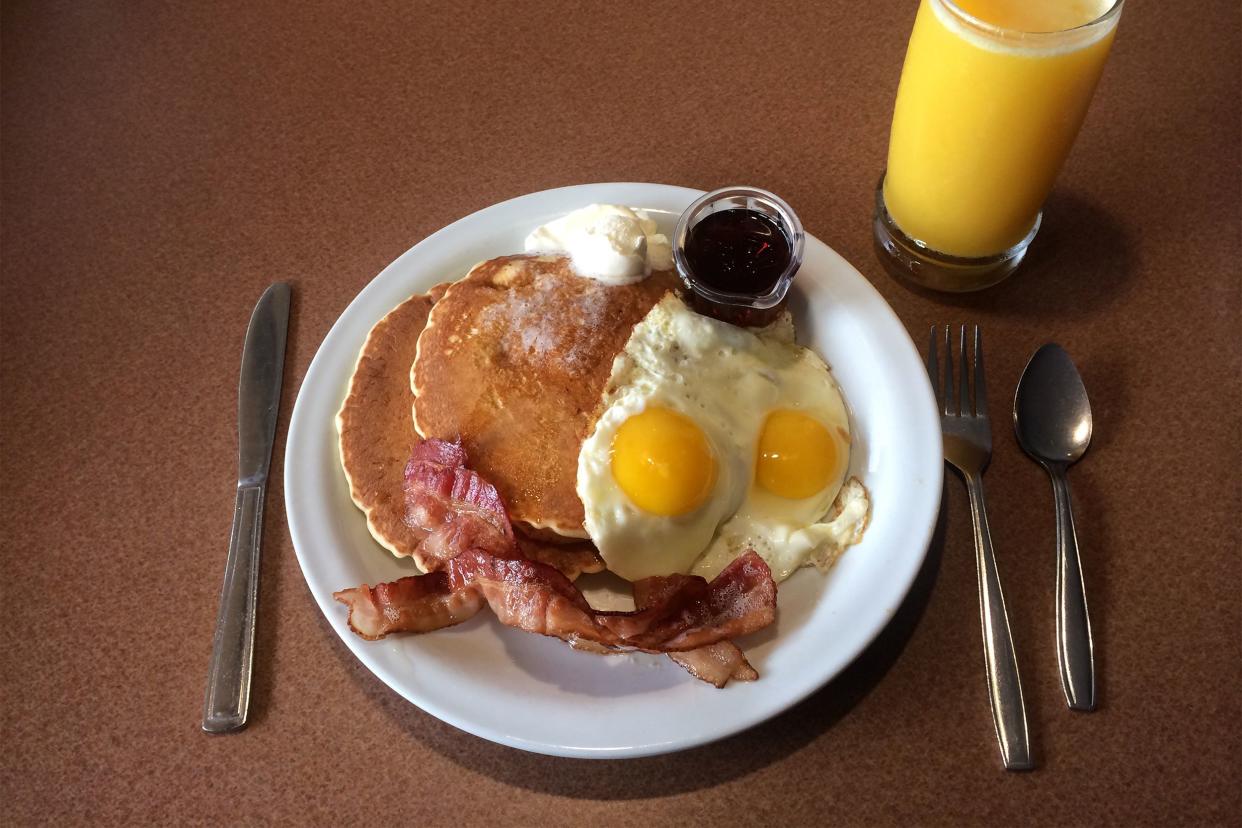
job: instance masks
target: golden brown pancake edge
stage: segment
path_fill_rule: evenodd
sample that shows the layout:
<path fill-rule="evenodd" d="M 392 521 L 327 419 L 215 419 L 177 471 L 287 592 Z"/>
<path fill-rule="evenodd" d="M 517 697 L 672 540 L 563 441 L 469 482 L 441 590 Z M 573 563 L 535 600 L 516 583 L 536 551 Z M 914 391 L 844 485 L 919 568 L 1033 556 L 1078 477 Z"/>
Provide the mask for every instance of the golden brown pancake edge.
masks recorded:
<path fill-rule="evenodd" d="M 403 486 L 404 471 L 416 436 L 409 414 L 411 398 L 408 385 L 403 381 L 416 352 L 417 342 L 433 306 L 444 294 L 447 284 L 439 284 L 426 293 L 412 296 L 390 311 L 371 329 L 360 352 L 346 395 L 336 417 L 340 458 L 353 501 L 366 515 L 368 529 L 377 542 L 397 556 L 411 556 L 425 569 L 416 549 L 421 538 L 406 525 Z"/>

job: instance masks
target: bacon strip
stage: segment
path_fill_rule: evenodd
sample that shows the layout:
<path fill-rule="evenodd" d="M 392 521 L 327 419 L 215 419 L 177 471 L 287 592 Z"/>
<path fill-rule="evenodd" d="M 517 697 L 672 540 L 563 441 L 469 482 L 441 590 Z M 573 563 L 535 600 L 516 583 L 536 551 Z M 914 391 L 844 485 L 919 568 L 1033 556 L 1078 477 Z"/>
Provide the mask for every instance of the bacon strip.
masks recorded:
<path fill-rule="evenodd" d="M 372 588 L 363 586 L 334 593 L 334 597 L 349 607 L 349 624 L 356 633 L 371 640 L 393 632 L 425 632 L 462 621 L 478 609 L 467 596 L 476 595 L 507 625 L 597 649 L 663 652 L 693 650 L 760 629 L 775 619 L 776 586 L 764 561 L 751 551 L 725 568 L 710 584 L 698 576 L 678 576 L 678 582 L 657 603 L 632 612 L 594 611 L 570 580 L 550 566 L 525 559 L 504 559 L 480 550 L 469 550 L 452 559 L 444 572 L 406 578 Z"/>
<path fill-rule="evenodd" d="M 396 631 L 426 632 L 455 625 L 471 618 L 483 608 L 485 601 L 476 590 L 453 590 L 446 572 L 435 572 L 420 576 L 408 577 L 370 587 L 366 585 L 333 593 L 335 598 L 349 606 L 349 625 L 359 636 L 374 641 Z"/>
<path fill-rule="evenodd" d="M 467 456 L 461 444 L 432 439 L 415 444 L 405 470 L 404 485 L 407 525 L 423 536 L 415 554 L 416 561 L 425 572 L 439 571 L 460 552 L 469 549 L 481 549 L 501 558 L 526 557 L 554 566 L 572 580 L 582 573 L 603 571 L 604 564 L 590 543 L 579 543 L 560 545 L 516 537 L 503 502 L 494 486 L 466 466 Z"/>
<path fill-rule="evenodd" d="M 515 555 L 517 543 L 506 510 L 496 489 L 479 475 L 466 467 L 466 452 L 460 444 L 437 440 L 426 440 L 415 445 L 405 470 L 404 485 L 407 525 L 425 535 L 418 548 L 420 567 L 428 571 L 437 571 L 464 549 L 478 548 L 506 558 Z"/>
<path fill-rule="evenodd" d="M 689 651 L 667 653 L 668 657 L 696 678 L 722 689 L 729 680 L 750 681 L 758 679 L 759 674 L 749 663 L 742 650 L 729 640 L 722 641 Z M 634 583 L 634 598 L 637 609 L 643 609 L 660 601 L 676 586 L 678 576 L 647 578 Z"/>
<path fill-rule="evenodd" d="M 730 679 L 741 681 L 753 681 L 759 679 L 759 674 L 747 660 L 742 650 L 731 641 L 723 640 L 716 643 L 684 652 L 671 652 L 667 654 L 670 659 L 688 671 L 692 676 L 722 689 Z"/>
<path fill-rule="evenodd" d="M 766 626 L 776 619 L 776 585 L 767 564 L 752 550 L 733 561 L 709 583 L 699 576 L 677 575 L 674 586 L 655 604 L 633 612 L 597 612 L 602 623 L 616 635 L 640 649 L 656 652 L 685 651 L 749 633 Z"/>

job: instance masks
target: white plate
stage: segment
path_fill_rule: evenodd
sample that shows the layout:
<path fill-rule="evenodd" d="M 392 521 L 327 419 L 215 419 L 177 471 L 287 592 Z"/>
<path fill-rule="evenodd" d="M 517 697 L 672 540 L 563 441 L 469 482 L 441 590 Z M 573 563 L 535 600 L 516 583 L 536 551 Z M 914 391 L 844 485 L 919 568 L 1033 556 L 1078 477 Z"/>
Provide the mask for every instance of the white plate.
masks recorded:
<path fill-rule="evenodd" d="M 872 493 L 873 519 L 862 543 L 850 549 L 827 577 L 805 568 L 780 586 L 778 624 L 739 641 L 762 676 L 757 682 L 734 682 L 721 691 L 695 679 L 662 656 L 640 654 L 603 657 L 574 651 L 559 641 L 503 627 L 486 611 L 459 627 L 424 635 L 397 635 L 370 643 L 348 631 L 345 607 L 332 599 L 331 592 L 365 582 L 372 584 L 414 573 L 411 563 L 395 559 L 370 539 L 362 513 L 353 506 L 338 458 L 334 420 L 361 345 L 372 325 L 406 297 L 463 274 L 480 259 L 521 251 L 524 236 L 538 224 L 595 201 L 648 208 L 667 234 L 699 190 L 652 184 L 594 184 L 533 193 L 479 211 L 426 238 L 387 267 L 357 296 L 329 332 L 307 372 L 292 416 L 285 460 L 285 494 L 290 532 L 304 576 L 325 617 L 350 649 L 382 682 L 435 717 L 482 738 L 524 750 L 563 756 L 607 758 L 642 756 L 680 750 L 722 738 L 763 721 L 793 705 L 834 677 L 880 632 L 900 605 L 923 561 L 937 515 L 942 479 L 941 437 L 931 390 L 918 354 L 900 321 L 867 280 L 830 248 L 809 235 L 792 302 L 801 340 L 828 360 L 852 410 L 855 442 L 850 466 Z"/>

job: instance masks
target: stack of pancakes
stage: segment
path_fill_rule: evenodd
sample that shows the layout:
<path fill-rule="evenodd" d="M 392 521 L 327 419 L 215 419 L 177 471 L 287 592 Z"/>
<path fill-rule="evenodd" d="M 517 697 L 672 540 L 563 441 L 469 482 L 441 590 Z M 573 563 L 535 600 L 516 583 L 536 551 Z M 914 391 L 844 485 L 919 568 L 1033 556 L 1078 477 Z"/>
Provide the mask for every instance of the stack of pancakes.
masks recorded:
<path fill-rule="evenodd" d="M 367 514 L 368 528 L 379 543 L 398 556 L 412 556 L 424 569 L 429 568 L 418 554 L 419 535 L 406 524 L 402 482 L 411 447 L 419 437 L 462 441 L 472 467 L 496 486 L 529 550 L 556 564 L 570 574 L 602 568 L 583 564 L 581 552 L 590 549 L 583 526 L 584 511 L 575 489 L 579 449 L 594 426 L 615 356 L 623 350 L 633 328 L 677 281 L 672 271 L 658 271 L 636 284 L 612 286 L 576 274 L 565 256 L 506 256 L 479 263 L 462 280 L 407 299 L 375 325 L 364 344 L 337 420 L 341 459 L 354 502 Z"/>

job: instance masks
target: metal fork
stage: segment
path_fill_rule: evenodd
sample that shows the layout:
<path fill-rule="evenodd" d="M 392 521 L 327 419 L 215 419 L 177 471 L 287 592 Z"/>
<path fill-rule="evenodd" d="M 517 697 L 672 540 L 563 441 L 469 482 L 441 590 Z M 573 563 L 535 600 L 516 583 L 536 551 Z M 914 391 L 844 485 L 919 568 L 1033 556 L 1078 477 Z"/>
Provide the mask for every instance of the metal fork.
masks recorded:
<path fill-rule="evenodd" d="M 991 457 L 992 445 L 990 421 L 988 417 L 981 337 L 978 325 L 974 326 L 973 396 L 969 390 L 966 326 L 961 326 L 959 334 L 960 363 L 957 395 L 954 390 L 953 359 L 950 325 L 944 329 L 943 388 L 940 381 L 941 368 L 937 350 L 937 326 L 931 328 L 927 360 L 928 373 L 941 411 L 945 461 L 962 475 L 969 494 L 974 531 L 985 661 L 991 707 L 1003 761 L 1006 770 L 1028 770 L 1033 768 L 1024 698 L 1001 586 L 992 547 L 981 477 Z"/>

